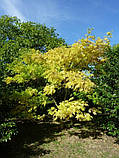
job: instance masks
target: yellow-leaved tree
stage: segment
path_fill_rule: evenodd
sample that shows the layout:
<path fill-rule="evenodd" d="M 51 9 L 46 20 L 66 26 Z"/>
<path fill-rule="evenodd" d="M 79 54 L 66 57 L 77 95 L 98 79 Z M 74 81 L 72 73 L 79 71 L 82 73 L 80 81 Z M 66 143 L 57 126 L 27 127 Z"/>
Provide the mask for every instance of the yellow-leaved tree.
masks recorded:
<path fill-rule="evenodd" d="M 16 97 L 19 105 L 14 108 L 14 113 L 20 113 L 25 111 L 25 117 L 29 116 L 32 118 L 41 118 L 40 115 L 37 115 L 38 106 L 45 106 L 47 110 L 47 105 L 49 101 L 53 103 L 48 109 L 48 114 L 52 115 L 54 119 L 68 119 L 74 117 L 79 120 L 87 121 L 91 120 L 92 116 L 99 112 L 99 108 L 89 104 L 86 98 L 92 93 L 95 86 L 91 79 L 93 75 L 90 71 L 90 67 L 94 67 L 104 61 L 103 55 L 106 50 L 110 47 L 109 37 L 111 36 L 108 31 L 107 35 L 103 39 L 94 37 L 89 30 L 88 34 L 83 38 L 76 43 L 71 46 L 67 47 L 65 46 L 53 49 L 43 54 L 38 51 L 30 50 L 22 54 L 20 58 L 15 60 L 12 64 L 8 66 L 12 73 L 13 74 L 5 79 L 7 84 L 11 84 L 14 82 L 17 84 L 21 84 L 25 85 L 24 91 L 22 90 L 18 92 L 16 90 L 12 96 L 12 99 Z"/>

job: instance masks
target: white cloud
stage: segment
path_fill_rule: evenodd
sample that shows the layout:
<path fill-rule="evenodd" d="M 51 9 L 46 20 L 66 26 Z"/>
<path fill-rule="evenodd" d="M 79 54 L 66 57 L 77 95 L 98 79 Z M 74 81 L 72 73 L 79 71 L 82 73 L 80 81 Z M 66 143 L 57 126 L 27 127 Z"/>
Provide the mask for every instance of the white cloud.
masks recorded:
<path fill-rule="evenodd" d="M 40 23 L 44 23 L 48 25 L 58 26 L 60 24 L 65 21 L 69 22 L 74 21 L 74 22 L 76 21 L 86 23 L 88 19 L 89 18 L 84 18 L 84 16 L 80 15 L 80 17 L 75 14 L 75 10 L 73 13 L 72 10 L 72 5 L 73 1 L 72 0 L 67 2 L 66 0 L 65 1 L 64 6 L 62 1 L 52 0 L 15 0 L 0 0 L 0 4 L 3 9 L 5 13 L 11 16 L 16 16 L 23 21 L 29 20 L 40 21 Z"/>
<path fill-rule="evenodd" d="M 17 6 L 18 0 L 1 0 L 1 6 L 6 13 L 11 16 L 16 16 L 20 19 L 22 20 L 20 21 L 26 21 L 26 19 L 25 18 L 19 10 Z"/>
<path fill-rule="evenodd" d="M 67 21 L 76 20 L 77 20 L 77 18 L 71 15 L 71 14 L 67 8 L 67 6 L 69 5 L 61 7 L 61 2 L 56 0 L 25 0 L 27 1 L 21 0 L 0 0 L 0 7 L 4 10 L 5 14 L 7 14 L 11 16 L 16 16 L 23 21 L 31 20 L 40 21 L 40 23 L 44 23 L 48 25 L 53 25 L 53 26 L 57 25 L 63 21 L 69 20 Z"/>

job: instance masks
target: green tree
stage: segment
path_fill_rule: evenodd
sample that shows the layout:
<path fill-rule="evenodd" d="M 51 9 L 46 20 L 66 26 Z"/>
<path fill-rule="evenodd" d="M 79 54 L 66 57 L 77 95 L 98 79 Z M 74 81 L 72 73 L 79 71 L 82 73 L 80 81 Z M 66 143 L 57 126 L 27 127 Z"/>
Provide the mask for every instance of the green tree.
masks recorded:
<path fill-rule="evenodd" d="M 29 49 L 33 48 L 36 50 L 38 50 L 43 53 L 49 50 L 59 46 L 66 45 L 64 40 L 63 39 L 58 37 L 59 35 L 54 31 L 56 31 L 53 27 L 49 28 L 44 25 L 32 22 L 22 22 L 16 17 L 11 17 L 4 15 L 6 16 L 1 16 L 0 21 L 0 114 L 1 132 L 3 128 L 3 133 L 8 132 L 6 132 L 4 127 L 8 127 L 10 130 L 9 126 L 10 126 L 14 123 L 9 123 L 9 120 L 12 119 L 10 112 L 16 104 L 16 102 L 12 100 L 11 95 L 16 88 L 19 92 L 21 89 L 25 89 L 26 85 L 22 84 L 19 85 L 15 84 L 5 84 L 4 79 L 7 75 L 12 75 L 10 71 L 7 68 L 8 64 L 12 63 L 16 58 L 19 58 L 21 52 L 24 53 Z M 38 82 L 35 82 L 35 86 L 39 86 L 37 85 L 40 84 L 40 81 L 36 81 Z M 6 140 L 12 136 L 5 135 L 7 136 L 3 139 Z M 33 81 L 29 81 L 29 85 L 34 85 Z M 6 119 L 6 123 L 5 125 L 5 121 Z"/>
<path fill-rule="evenodd" d="M 53 48 L 58 47 L 62 45 L 64 45 L 65 41 L 61 38 L 57 37 L 60 36 L 56 33 L 54 28 L 53 27 L 49 28 L 44 25 L 38 24 L 39 23 L 27 22 L 21 22 L 17 17 L 1 16 L 0 21 L 0 56 L 2 56 L 2 60 L 4 60 L 8 62 L 10 62 L 13 58 L 18 57 L 18 50 L 22 48 L 32 48 L 42 51 L 40 52 L 45 52 Z"/>

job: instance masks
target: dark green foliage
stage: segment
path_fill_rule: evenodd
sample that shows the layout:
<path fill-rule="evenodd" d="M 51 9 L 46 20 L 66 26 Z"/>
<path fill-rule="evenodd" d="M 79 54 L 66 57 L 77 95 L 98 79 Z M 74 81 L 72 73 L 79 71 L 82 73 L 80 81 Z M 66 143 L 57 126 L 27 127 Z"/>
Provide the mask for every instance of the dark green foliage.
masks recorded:
<path fill-rule="evenodd" d="M 107 61 L 100 66 L 100 67 L 95 73 L 96 78 L 94 79 L 97 85 L 97 89 L 96 89 L 98 97 L 98 101 L 101 106 L 103 111 L 102 119 L 101 123 L 102 121 L 103 128 L 107 130 L 109 134 L 113 135 L 114 136 L 119 136 L 119 45 L 115 45 L 114 47 L 110 48 L 110 50 L 106 52 L 105 56 L 106 54 Z"/>

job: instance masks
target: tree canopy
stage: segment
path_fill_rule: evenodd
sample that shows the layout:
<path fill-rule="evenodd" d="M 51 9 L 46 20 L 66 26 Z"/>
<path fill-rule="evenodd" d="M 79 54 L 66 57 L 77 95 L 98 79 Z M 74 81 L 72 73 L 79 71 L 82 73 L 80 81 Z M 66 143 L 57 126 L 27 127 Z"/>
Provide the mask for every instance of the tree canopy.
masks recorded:
<path fill-rule="evenodd" d="M 5 131 L 4 130 L 4 126 L 10 128 L 12 124 L 14 127 L 14 123 L 8 123 L 10 122 L 5 122 L 13 118 L 12 117 L 10 113 L 14 106 L 16 106 L 16 102 L 12 101 L 11 95 L 15 89 L 21 89 L 26 85 L 19 85 L 15 84 L 9 85 L 5 84 L 4 79 L 6 76 L 11 74 L 11 71 L 7 69 L 8 64 L 12 63 L 16 58 L 18 59 L 21 54 L 19 53 L 24 53 L 26 49 L 27 50 L 32 48 L 33 49 L 38 50 L 43 53 L 47 51 L 56 47 L 59 47 L 63 45 L 66 45 L 64 39 L 58 37 L 60 36 L 54 31 L 56 31 L 53 27 L 49 28 L 44 25 L 32 22 L 22 22 L 16 17 L 11 17 L 4 15 L 6 16 L 1 16 L 0 21 L 0 119 L 1 127 L 3 130 L 2 134 L 3 133 L 7 132 Z M 8 134 L 4 139 L 9 138 Z"/>
<path fill-rule="evenodd" d="M 28 21 L 29 22 L 21 22 L 17 17 L 1 16 L 0 21 L 0 56 L 4 61 L 9 62 L 13 60 L 13 58 L 18 57 L 18 53 L 19 49 L 26 48 L 33 48 L 42 52 L 45 52 L 53 48 L 58 47 L 65 44 L 65 41 L 61 38 L 57 37 L 60 35 L 55 32 L 56 31 L 53 27 L 49 28 L 44 25 Z"/>
<path fill-rule="evenodd" d="M 35 118 L 41 118 L 42 116 L 36 114 L 39 106 L 39 108 L 45 105 L 47 108 L 47 103 L 50 101 L 53 105 L 48 111 L 56 120 L 57 118 L 64 119 L 68 119 L 74 117 L 79 120 L 89 120 L 92 118 L 92 114 L 96 114 L 100 109 L 94 107 L 90 107 L 86 101 L 80 98 L 75 98 L 72 93 L 77 93 L 79 94 L 84 93 L 87 97 L 92 91 L 95 85 L 90 79 L 92 75 L 86 75 L 86 71 L 90 70 L 90 65 L 94 66 L 100 63 L 102 59 L 100 59 L 103 55 L 106 50 L 110 46 L 107 38 L 102 39 L 100 38 L 96 38 L 89 33 L 86 37 L 82 39 L 68 48 L 64 46 L 50 50 L 43 54 L 38 51 L 34 50 L 30 50 L 25 53 L 18 58 L 11 64 L 9 66 L 12 75 L 6 78 L 6 84 L 12 84 L 14 83 L 27 85 L 23 91 L 16 90 L 12 95 L 13 100 L 17 101 L 18 106 L 15 107 L 14 114 L 19 114 L 26 117 Z M 31 82 L 34 83 L 36 84 L 31 84 Z M 42 79 L 44 81 L 42 84 Z"/>

